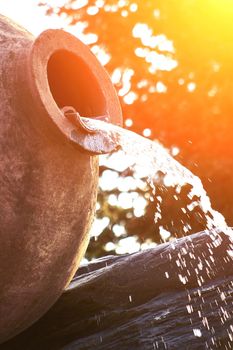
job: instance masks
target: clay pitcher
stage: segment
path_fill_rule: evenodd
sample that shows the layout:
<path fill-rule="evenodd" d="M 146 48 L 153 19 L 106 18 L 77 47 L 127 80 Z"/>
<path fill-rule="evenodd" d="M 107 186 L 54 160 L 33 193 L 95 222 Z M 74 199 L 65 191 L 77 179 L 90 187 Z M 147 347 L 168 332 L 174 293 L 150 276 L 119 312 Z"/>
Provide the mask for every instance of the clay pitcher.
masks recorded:
<path fill-rule="evenodd" d="M 0 73 L 1 106 L 0 117 L 0 250 L 0 342 L 3 342 L 25 329 L 45 313 L 58 298 L 73 276 L 86 249 L 89 239 L 88 233 L 93 217 L 96 199 L 98 176 L 98 157 L 89 152 L 83 151 L 78 142 L 79 132 L 85 140 L 85 130 L 77 132 L 74 140 L 75 127 L 60 109 L 66 106 L 71 106 L 82 115 L 87 117 L 108 116 L 112 123 L 121 124 L 121 112 L 116 94 L 108 76 L 89 49 L 76 38 L 60 30 L 47 30 L 35 40 L 32 35 L 8 19 L 0 16 L 0 48 L 1 52 Z"/>

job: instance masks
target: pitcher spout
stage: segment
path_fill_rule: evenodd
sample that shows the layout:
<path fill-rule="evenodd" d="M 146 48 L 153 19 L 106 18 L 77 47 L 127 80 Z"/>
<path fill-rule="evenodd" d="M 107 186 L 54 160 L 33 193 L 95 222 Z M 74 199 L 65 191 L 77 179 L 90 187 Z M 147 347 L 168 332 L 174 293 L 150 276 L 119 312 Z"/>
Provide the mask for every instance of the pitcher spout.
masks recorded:
<path fill-rule="evenodd" d="M 91 155 L 99 155 L 103 154 L 112 153 L 120 149 L 121 148 L 118 134 L 114 127 L 114 125 L 109 123 L 110 119 L 108 115 L 99 116 L 95 116 L 91 118 L 83 117 L 76 111 L 74 107 L 70 106 L 64 106 L 61 110 L 69 125 L 71 129 L 70 132 L 70 141 L 79 147 L 85 152 Z"/>

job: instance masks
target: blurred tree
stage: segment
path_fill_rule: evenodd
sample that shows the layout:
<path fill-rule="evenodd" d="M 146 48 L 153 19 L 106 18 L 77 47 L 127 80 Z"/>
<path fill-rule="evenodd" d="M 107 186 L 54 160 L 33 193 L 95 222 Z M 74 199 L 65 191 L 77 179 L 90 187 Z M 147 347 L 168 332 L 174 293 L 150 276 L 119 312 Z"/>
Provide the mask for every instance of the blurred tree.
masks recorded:
<path fill-rule="evenodd" d="M 155 0 L 77 0 L 61 1 L 59 6 L 53 1 L 46 0 L 40 4 L 45 7 L 48 15 L 63 16 L 70 30 L 75 34 L 82 22 L 84 34 L 89 34 L 89 44 L 92 50 L 103 63 L 111 76 L 119 95 L 125 120 L 125 126 L 137 132 L 158 140 L 170 149 L 175 146 L 179 152 L 176 158 L 201 178 L 215 209 L 223 213 L 229 225 L 232 225 L 233 209 L 233 179 L 231 175 L 233 167 L 233 132 L 232 111 L 233 71 L 232 67 L 233 55 L 233 3 L 228 0 Z M 186 200 L 184 194 L 177 202 L 172 195 L 168 195 L 171 189 L 167 190 L 166 200 L 162 204 L 163 215 L 157 226 L 153 225 L 155 209 L 158 210 L 158 193 L 165 190 L 158 187 L 156 197 L 152 193 L 151 187 L 146 184 L 142 194 L 138 188 L 137 193 L 147 200 L 145 215 L 137 217 L 133 214 L 133 209 L 123 209 L 119 206 L 109 205 L 108 198 L 113 192 L 101 191 L 99 197 L 100 208 L 97 212 L 98 217 L 108 216 L 111 220 L 100 237 L 89 249 L 90 256 L 105 254 L 104 246 L 110 241 L 116 242 L 130 234 L 140 236 L 140 242 L 150 239 L 159 242 L 161 238 L 157 227 L 161 226 L 173 234 L 184 234 L 183 227 L 188 227 L 187 234 L 205 227 L 205 218 L 197 211 L 189 218 L 181 210 Z M 125 228 L 125 233 L 118 237 L 113 234 L 113 226 L 120 222 Z"/>

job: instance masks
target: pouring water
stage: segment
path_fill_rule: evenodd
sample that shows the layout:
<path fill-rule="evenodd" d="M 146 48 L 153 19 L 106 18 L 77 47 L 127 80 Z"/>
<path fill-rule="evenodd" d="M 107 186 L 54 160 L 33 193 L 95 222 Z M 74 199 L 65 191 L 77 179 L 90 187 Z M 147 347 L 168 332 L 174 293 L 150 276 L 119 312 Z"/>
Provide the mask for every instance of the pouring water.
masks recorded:
<path fill-rule="evenodd" d="M 121 149 L 118 153 L 114 153 L 108 157 L 108 163 L 116 167 L 117 159 L 121 158 L 121 169 L 123 170 L 130 166 L 133 170 L 136 177 L 143 178 L 147 178 L 147 181 L 153 189 L 155 196 L 157 185 L 165 187 L 174 187 L 177 197 L 184 186 L 189 186 L 189 192 L 187 193 L 188 203 L 185 208 L 182 208 L 184 212 L 191 212 L 197 208 L 202 212 L 206 220 L 206 229 L 211 231 L 214 240 L 219 231 L 232 235 L 231 231 L 228 226 L 223 215 L 212 208 L 210 200 L 205 190 L 199 177 L 195 176 L 191 171 L 186 168 L 173 158 L 171 154 L 157 141 L 152 141 L 137 134 L 131 131 L 123 129 L 118 126 L 98 120 L 85 118 L 85 123 L 91 128 L 97 132 L 104 134 L 106 140 L 112 139 L 116 139 L 120 145 Z M 159 214 L 155 212 L 155 221 Z M 160 201 L 164 199 L 162 197 Z"/>

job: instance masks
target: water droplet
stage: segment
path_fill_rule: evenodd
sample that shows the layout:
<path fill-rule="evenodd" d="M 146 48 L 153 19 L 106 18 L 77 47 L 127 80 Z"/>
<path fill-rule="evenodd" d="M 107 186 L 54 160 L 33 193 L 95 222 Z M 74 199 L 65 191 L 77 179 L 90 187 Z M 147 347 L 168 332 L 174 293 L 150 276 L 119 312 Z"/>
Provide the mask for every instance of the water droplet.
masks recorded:
<path fill-rule="evenodd" d="M 202 337 L 202 333 L 200 329 L 196 328 L 195 329 L 194 327 L 193 332 L 196 337 Z"/>

